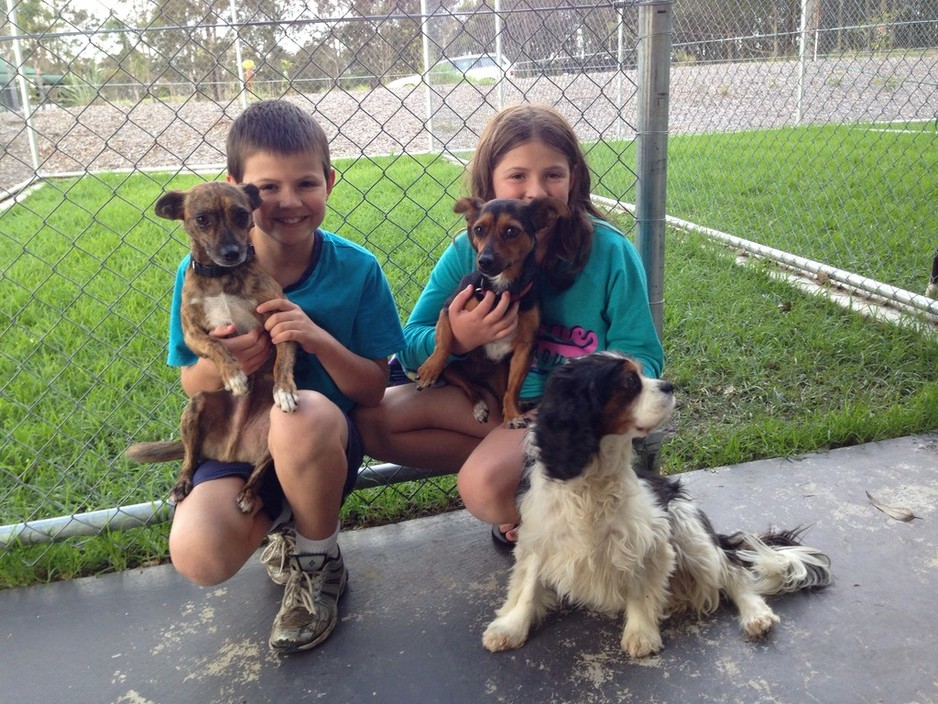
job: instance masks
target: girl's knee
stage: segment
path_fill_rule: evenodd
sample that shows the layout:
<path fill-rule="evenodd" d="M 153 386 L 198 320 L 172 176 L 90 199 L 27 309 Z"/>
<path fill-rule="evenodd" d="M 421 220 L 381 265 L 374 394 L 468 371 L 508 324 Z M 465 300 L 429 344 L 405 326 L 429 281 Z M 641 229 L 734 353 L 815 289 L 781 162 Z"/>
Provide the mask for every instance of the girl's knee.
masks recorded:
<path fill-rule="evenodd" d="M 478 517 L 485 515 L 492 506 L 502 501 L 500 482 L 496 481 L 492 466 L 469 460 L 457 474 L 457 488 L 465 506 L 469 512 Z"/>
<path fill-rule="evenodd" d="M 483 451 L 474 453 L 461 468 L 457 476 L 457 487 L 464 504 L 469 512 L 481 520 L 492 523 L 513 522 L 516 515 L 516 495 L 521 475 L 521 456 L 516 457 L 510 452 L 493 452 Z"/>
<path fill-rule="evenodd" d="M 374 457 L 379 457 L 383 455 L 390 442 L 391 431 L 388 421 L 386 405 L 382 403 L 377 406 L 371 407 L 356 407 L 351 414 L 352 421 L 359 433 L 365 453 Z"/>

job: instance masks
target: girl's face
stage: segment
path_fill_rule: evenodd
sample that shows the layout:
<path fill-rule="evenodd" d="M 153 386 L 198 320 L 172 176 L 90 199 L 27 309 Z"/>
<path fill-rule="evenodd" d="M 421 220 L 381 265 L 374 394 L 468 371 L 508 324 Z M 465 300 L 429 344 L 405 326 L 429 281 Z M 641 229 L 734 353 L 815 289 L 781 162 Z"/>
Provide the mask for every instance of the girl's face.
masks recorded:
<path fill-rule="evenodd" d="M 507 152 L 496 165 L 492 174 L 492 186 L 496 198 L 508 198 L 528 202 L 539 196 L 551 196 L 567 204 L 573 183 L 570 164 L 566 156 L 541 141 L 531 140 L 522 144 Z"/>

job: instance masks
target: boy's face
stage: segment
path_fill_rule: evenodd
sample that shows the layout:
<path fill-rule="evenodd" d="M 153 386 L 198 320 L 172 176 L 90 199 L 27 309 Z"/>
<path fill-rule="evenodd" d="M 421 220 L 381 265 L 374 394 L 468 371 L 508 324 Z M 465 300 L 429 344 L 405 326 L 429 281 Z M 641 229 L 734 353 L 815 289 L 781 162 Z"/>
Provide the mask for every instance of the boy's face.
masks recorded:
<path fill-rule="evenodd" d="M 280 244 L 287 246 L 301 244 L 310 239 L 315 231 L 323 222 L 326 212 L 326 204 L 334 184 L 335 172 L 324 173 L 322 162 L 317 153 L 303 153 L 284 155 L 265 152 L 257 152 L 246 159 L 242 182 L 255 184 L 260 190 L 262 204 L 253 212 L 255 228 Z"/>

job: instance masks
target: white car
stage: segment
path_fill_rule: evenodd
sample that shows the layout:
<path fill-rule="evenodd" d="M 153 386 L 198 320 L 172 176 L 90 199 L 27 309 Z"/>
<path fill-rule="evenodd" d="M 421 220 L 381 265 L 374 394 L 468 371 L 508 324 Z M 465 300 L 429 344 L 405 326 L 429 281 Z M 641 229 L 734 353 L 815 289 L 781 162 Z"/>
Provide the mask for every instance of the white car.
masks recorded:
<path fill-rule="evenodd" d="M 484 54 L 476 54 L 441 59 L 431 68 L 428 74 L 428 82 L 432 84 L 457 83 L 463 79 L 475 83 L 494 83 L 504 77 L 513 77 L 513 70 L 509 61 L 503 58 L 499 61 L 494 55 Z M 418 73 L 393 80 L 386 84 L 389 89 L 396 90 L 417 86 L 421 81 L 421 77 Z"/>

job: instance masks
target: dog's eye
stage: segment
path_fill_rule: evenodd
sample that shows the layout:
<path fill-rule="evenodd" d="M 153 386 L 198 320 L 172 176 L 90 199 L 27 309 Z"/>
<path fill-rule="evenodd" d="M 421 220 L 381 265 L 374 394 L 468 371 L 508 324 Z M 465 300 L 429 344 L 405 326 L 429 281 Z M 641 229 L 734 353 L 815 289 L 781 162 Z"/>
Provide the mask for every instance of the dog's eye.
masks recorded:
<path fill-rule="evenodd" d="M 212 220 L 210 216 L 204 215 L 197 215 L 194 219 L 196 225 L 201 228 L 208 228 L 212 226 Z"/>
<path fill-rule="evenodd" d="M 513 239 L 518 237 L 520 233 L 519 229 L 514 227 L 507 227 L 504 232 L 504 239 Z"/>
<path fill-rule="evenodd" d="M 474 227 L 472 231 L 474 236 L 479 237 L 481 237 L 484 233 L 484 228 L 478 225 Z"/>
<path fill-rule="evenodd" d="M 633 373 L 629 373 L 625 375 L 624 386 L 627 391 L 635 393 L 639 391 L 641 387 L 641 382 L 639 376 Z"/>
<path fill-rule="evenodd" d="M 249 222 L 250 218 L 250 213 L 245 210 L 237 210 L 232 214 L 232 218 L 233 224 L 237 227 L 242 228 L 247 226 Z"/>

